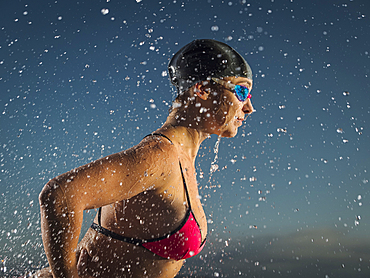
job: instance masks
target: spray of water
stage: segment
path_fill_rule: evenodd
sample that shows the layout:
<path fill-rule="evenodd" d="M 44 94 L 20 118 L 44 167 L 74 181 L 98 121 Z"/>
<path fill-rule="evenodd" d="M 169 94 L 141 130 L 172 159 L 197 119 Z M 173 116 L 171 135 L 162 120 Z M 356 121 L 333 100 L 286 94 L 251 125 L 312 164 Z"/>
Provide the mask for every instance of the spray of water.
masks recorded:
<path fill-rule="evenodd" d="M 221 136 L 219 136 L 217 141 L 216 142 L 213 150 L 215 154 L 215 156 L 213 162 L 211 163 L 210 172 L 208 183 L 210 184 L 211 182 L 212 175 L 219 167 L 217 163 L 218 158 L 219 144 L 220 144 Z"/>

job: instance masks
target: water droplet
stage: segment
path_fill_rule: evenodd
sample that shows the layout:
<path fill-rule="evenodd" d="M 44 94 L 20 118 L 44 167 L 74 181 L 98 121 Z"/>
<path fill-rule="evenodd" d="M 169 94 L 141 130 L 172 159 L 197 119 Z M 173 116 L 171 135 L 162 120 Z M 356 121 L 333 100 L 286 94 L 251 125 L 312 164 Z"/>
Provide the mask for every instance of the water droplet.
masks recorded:
<path fill-rule="evenodd" d="M 211 174 L 215 172 L 216 170 L 217 172 L 218 166 L 219 165 L 213 164 L 212 164 L 210 170 L 210 172 Z"/>
<path fill-rule="evenodd" d="M 109 9 L 105 8 L 103 8 L 102 10 L 101 8 L 101 12 L 103 15 L 107 15 L 109 13 Z"/>

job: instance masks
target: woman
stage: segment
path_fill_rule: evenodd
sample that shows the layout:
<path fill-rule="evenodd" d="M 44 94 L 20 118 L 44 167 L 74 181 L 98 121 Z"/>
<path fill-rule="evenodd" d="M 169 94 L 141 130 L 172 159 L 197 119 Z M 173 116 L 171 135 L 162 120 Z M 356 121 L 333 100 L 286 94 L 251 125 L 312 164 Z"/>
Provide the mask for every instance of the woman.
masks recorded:
<path fill-rule="evenodd" d="M 145 138 L 137 145 L 125 151 L 110 155 L 61 175 L 48 182 L 40 193 L 41 221 L 43 242 L 50 267 L 37 273 L 35 277 L 121 277 L 174 277 L 180 269 L 185 259 L 196 255 L 201 251 L 206 241 L 207 229 L 206 218 L 199 199 L 196 177 L 195 160 L 201 142 L 211 134 L 227 137 L 234 137 L 243 121 L 253 110 L 249 93 L 252 88 L 252 72 L 246 61 L 231 47 L 218 41 L 202 39 L 191 42 L 174 55 L 169 65 L 170 80 L 178 88 L 178 95 L 167 119 L 163 126 Z M 100 208 L 91 227 L 79 244 L 78 242 L 84 210 Z"/>

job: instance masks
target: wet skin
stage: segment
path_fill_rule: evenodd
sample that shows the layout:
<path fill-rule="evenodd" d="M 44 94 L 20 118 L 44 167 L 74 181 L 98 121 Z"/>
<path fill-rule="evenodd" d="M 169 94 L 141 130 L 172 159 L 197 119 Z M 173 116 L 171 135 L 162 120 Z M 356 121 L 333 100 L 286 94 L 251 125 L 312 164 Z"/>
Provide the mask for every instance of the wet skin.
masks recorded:
<path fill-rule="evenodd" d="M 242 123 L 254 110 L 250 99 L 248 99 L 243 102 L 239 101 L 236 96 L 232 92 L 221 85 L 211 86 L 205 86 L 201 89 L 201 85 L 197 84 L 196 86 L 198 90 L 208 91 L 208 98 L 202 102 L 201 107 L 206 107 L 211 113 L 210 117 L 208 117 L 207 113 L 201 113 L 204 115 L 201 120 L 204 124 L 204 128 L 210 133 L 220 135 L 223 137 L 232 137 L 236 136 L 238 129 L 242 124 Z M 242 77 L 227 77 L 222 79 L 237 85 L 246 86 L 251 92 L 253 83 L 250 79 Z M 211 97 L 214 90 L 218 93 L 215 97 Z"/>
<path fill-rule="evenodd" d="M 181 161 L 193 213 L 201 228 L 202 239 L 206 238 L 207 230 L 206 218 L 200 201 L 196 179 L 195 160 L 201 142 L 211 134 L 216 134 L 225 137 L 234 137 L 242 122 L 253 110 L 250 100 L 241 103 L 231 91 L 214 84 L 198 84 L 194 86 L 195 95 L 188 104 L 171 113 L 163 126 L 156 131 L 169 137 L 173 144 L 163 137 L 155 136 L 146 137 L 136 146 L 126 151 L 103 158 L 56 177 L 46 185 L 40 195 L 41 216 L 43 240 L 47 256 L 55 277 L 108 277 L 175 277 L 185 260 L 177 261 L 160 257 L 142 247 L 112 239 L 91 229 L 85 235 L 81 242 L 77 245 L 79 231 L 82 223 L 83 210 L 102 207 L 102 227 L 124 236 L 145 239 L 157 238 L 167 234 L 176 229 L 184 219 L 187 208 L 187 201 L 179 165 Z M 251 88 L 253 83 L 248 79 L 231 77 L 224 80 Z M 52 277 L 50 272 L 44 270 L 38 273 L 39 277 Z M 94 222 L 98 224 L 96 216 Z"/>
<path fill-rule="evenodd" d="M 169 185 L 145 191 L 127 200 L 103 207 L 102 212 L 102 226 L 112 231 L 126 236 L 144 239 L 157 238 L 167 234 L 176 229 L 185 217 L 187 201 L 178 162 L 174 162 L 173 169 L 163 177 L 163 181 Z M 114 277 L 155 277 L 173 277 L 178 273 L 185 260 L 176 261 L 162 258 L 142 247 L 109 238 L 90 229 L 79 245 L 79 258 L 77 266 L 81 277 L 104 277 L 108 274 Z M 207 229 L 206 218 L 199 199 L 194 167 L 189 159 L 184 157 L 181 162 L 190 196 L 190 200 L 194 215 L 201 227 L 202 239 L 206 237 Z M 163 144 L 169 145 L 168 139 L 160 138 L 154 138 Z M 115 258 L 112 260 L 103 260 L 99 258 Z M 99 223 L 95 217 L 95 223 Z M 174 146 L 167 146 L 168 149 Z"/>

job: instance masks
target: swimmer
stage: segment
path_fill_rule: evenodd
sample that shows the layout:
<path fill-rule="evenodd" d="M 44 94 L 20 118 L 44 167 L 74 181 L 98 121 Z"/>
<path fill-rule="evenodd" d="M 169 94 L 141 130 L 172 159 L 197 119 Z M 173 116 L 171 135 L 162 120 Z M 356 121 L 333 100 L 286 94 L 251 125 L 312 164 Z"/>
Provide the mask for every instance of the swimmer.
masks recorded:
<path fill-rule="evenodd" d="M 147 136 L 137 145 L 129 149 L 97 160 L 56 177 L 49 181 L 42 190 L 39 197 L 41 213 L 41 229 L 44 248 L 50 266 L 35 273 L 33 277 L 77 278 L 82 277 L 175 277 L 186 259 L 199 254 L 206 243 L 207 235 L 207 220 L 200 201 L 196 179 L 195 160 L 201 143 L 212 134 L 224 137 L 234 137 L 245 119 L 254 111 L 251 102 L 252 72 L 246 61 L 232 48 L 224 43 L 208 39 L 201 39 L 193 41 L 182 48 L 172 57 L 168 67 L 171 82 L 177 89 L 178 93 L 168 117 L 163 126 Z M 95 219 L 81 241 L 78 242 L 83 219 L 83 210 L 98 209 Z"/>

